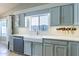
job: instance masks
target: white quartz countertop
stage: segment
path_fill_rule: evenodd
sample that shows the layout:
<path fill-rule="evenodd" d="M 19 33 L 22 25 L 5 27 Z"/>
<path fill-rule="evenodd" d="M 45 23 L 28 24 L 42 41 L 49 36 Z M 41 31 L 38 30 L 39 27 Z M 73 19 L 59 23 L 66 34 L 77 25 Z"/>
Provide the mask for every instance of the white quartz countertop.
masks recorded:
<path fill-rule="evenodd" d="M 75 41 L 79 41 L 79 37 L 77 36 L 64 36 L 52 35 L 28 35 L 16 34 L 11 35 L 14 36 L 23 36 L 24 38 L 32 38 L 32 40 L 34 39 L 35 40 L 36 38 L 37 41 L 41 41 L 43 37 L 44 38 L 51 39 L 52 40 L 53 39 L 57 40 L 55 39 L 60 40 L 64 40 Z M 23 40 L 28 40 L 26 39 L 25 39 Z M 31 40 L 31 39 L 30 39 L 30 40 Z"/>

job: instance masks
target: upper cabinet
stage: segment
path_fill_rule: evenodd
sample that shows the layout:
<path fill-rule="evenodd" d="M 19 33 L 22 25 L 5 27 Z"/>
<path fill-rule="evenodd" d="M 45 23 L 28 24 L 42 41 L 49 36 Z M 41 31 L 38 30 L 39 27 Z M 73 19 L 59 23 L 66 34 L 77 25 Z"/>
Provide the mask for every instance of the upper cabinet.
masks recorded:
<path fill-rule="evenodd" d="M 25 15 L 23 14 L 19 14 L 19 27 L 25 27 Z"/>
<path fill-rule="evenodd" d="M 28 16 L 25 16 L 25 14 L 23 13 L 22 14 L 18 14 L 17 16 L 18 16 L 18 19 L 19 21 L 18 21 L 18 27 L 28 27 L 29 26 L 28 24 L 30 23 L 28 21 L 29 20 L 29 17 Z M 16 16 L 16 15 L 15 15 Z M 16 18 L 16 17 L 15 18 Z"/>
<path fill-rule="evenodd" d="M 50 11 L 50 26 L 56 26 L 60 25 L 60 7 L 53 7 L 55 8 L 51 8 Z"/>
<path fill-rule="evenodd" d="M 77 4 L 74 4 L 74 25 L 78 25 L 79 27 L 79 3 L 75 3 Z"/>
<path fill-rule="evenodd" d="M 74 21 L 74 5 L 72 4 L 68 4 L 70 5 L 59 6 L 51 8 L 50 11 L 51 16 L 49 17 L 51 17 L 50 21 L 50 25 L 53 26 L 66 25 L 73 25 Z"/>
<path fill-rule="evenodd" d="M 74 13 L 73 15 L 74 11 L 74 5 L 72 4 L 69 5 L 61 6 L 60 13 L 61 13 L 60 20 L 60 24 L 63 25 L 73 25 L 74 21 Z"/>
<path fill-rule="evenodd" d="M 18 15 L 19 21 L 19 27 L 29 27 L 30 30 L 35 31 L 40 31 L 38 30 L 43 31 L 47 31 L 48 29 L 49 24 L 51 26 L 66 26 L 75 25 L 79 25 L 79 16 L 78 18 L 79 12 L 79 4 L 69 4 L 65 5 L 53 7 L 46 9 L 34 11 L 25 13 L 26 14 L 22 13 Z"/>

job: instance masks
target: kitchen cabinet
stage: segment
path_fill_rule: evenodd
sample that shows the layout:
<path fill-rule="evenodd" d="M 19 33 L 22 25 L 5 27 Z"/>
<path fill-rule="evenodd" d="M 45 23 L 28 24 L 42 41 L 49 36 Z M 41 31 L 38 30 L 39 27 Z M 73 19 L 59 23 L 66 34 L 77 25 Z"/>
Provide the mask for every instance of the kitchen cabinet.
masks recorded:
<path fill-rule="evenodd" d="M 67 56 L 67 46 L 59 45 L 55 45 L 54 48 L 54 56 Z"/>
<path fill-rule="evenodd" d="M 47 39 L 42 42 L 44 42 L 43 45 L 43 55 L 46 56 L 67 56 L 67 42 L 63 41 L 58 41 Z"/>
<path fill-rule="evenodd" d="M 10 37 L 9 42 L 9 50 L 13 51 L 20 54 L 23 54 L 31 56 L 79 56 L 79 42 L 77 41 L 78 42 L 74 41 L 65 40 L 53 39 L 43 38 L 39 39 L 31 38 L 23 38 L 22 36 L 12 36 L 14 37 Z M 42 39 L 42 41 L 38 41 L 41 40 Z M 24 39 L 24 42 L 23 40 Z"/>
<path fill-rule="evenodd" d="M 68 55 L 71 56 L 79 56 L 79 42 L 69 42 L 68 49 L 69 47 L 68 51 Z"/>
<path fill-rule="evenodd" d="M 29 41 L 24 40 L 24 54 L 26 55 L 30 55 L 31 57 L 31 42 Z"/>
<path fill-rule="evenodd" d="M 54 26 L 65 25 L 73 25 L 74 23 L 74 4 L 71 4 L 67 5 L 59 6 L 51 8 L 50 9 L 50 26 Z"/>
<path fill-rule="evenodd" d="M 54 52 L 53 49 L 53 45 L 51 44 L 46 44 L 48 43 L 44 44 L 43 49 L 43 56 L 53 56 Z"/>
<path fill-rule="evenodd" d="M 19 27 L 27 27 L 30 26 L 30 28 L 29 28 L 31 31 L 37 31 L 40 30 L 40 31 L 47 31 L 48 28 L 48 19 L 50 19 L 49 23 L 50 22 L 50 26 L 59 26 L 59 25 L 72 25 L 77 22 L 75 20 L 76 18 L 75 17 L 79 18 L 73 14 L 77 14 L 76 11 L 74 11 L 75 9 L 74 9 L 74 4 L 62 5 L 62 6 L 56 6 L 56 7 L 53 7 L 46 10 L 41 11 L 37 12 L 35 11 L 35 12 L 29 12 L 29 13 L 25 13 L 30 15 L 26 15 L 24 13 L 18 14 L 19 17 L 18 18 L 19 18 Z M 24 19 L 31 19 L 31 21 L 28 21 Z M 28 16 L 31 16 L 28 18 Z M 47 15 L 45 15 L 47 13 Z M 34 21 L 36 21 L 35 23 Z M 47 20 L 45 21 L 45 20 Z M 77 9 L 77 8 L 76 8 Z M 41 14 L 40 13 L 41 13 Z M 39 15 L 40 14 L 40 15 Z M 50 17 L 49 17 L 50 16 Z M 40 27 L 40 28 L 39 28 Z"/>
<path fill-rule="evenodd" d="M 42 56 L 42 43 L 37 42 L 33 42 L 32 47 L 32 55 L 35 56 Z"/>
<path fill-rule="evenodd" d="M 25 27 L 25 15 L 23 14 L 19 14 L 19 27 Z"/>
<path fill-rule="evenodd" d="M 19 36 L 13 36 L 14 39 L 13 40 L 14 45 L 13 46 L 14 52 L 21 54 L 25 53 L 24 52 L 24 44 L 23 37 Z"/>
<path fill-rule="evenodd" d="M 73 25 L 74 23 L 74 5 L 72 4 L 68 5 L 61 6 L 60 13 L 61 13 L 60 20 L 60 24 L 63 25 Z"/>
<path fill-rule="evenodd" d="M 74 5 L 74 25 L 75 25 L 79 26 L 79 3 L 75 4 Z"/>
<path fill-rule="evenodd" d="M 60 7 L 52 7 L 54 8 L 50 8 L 50 26 L 56 26 L 60 25 Z"/>

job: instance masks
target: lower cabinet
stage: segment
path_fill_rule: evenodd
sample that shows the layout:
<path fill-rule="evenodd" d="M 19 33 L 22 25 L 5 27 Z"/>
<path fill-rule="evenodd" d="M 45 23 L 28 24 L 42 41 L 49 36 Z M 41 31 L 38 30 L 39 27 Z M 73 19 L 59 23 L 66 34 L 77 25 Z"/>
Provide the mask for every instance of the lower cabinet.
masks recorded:
<path fill-rule="evenodd" d="M 42 43 L 37 42 L 33 42 L 32 47 L 32 55 L 35 56 L 42 56 Z"/>
<path fill-rule="evenodd" d="M 46 39 L 43 43 L 43 56 L 67 56 L 67 52 L 68 48 L 67 47 L 67 42 L 63 41 L 58 41 L 47 39 L 49 40 Z"/>
<path fill-rule="evenodd" d="M 23 37 L 17 36 L 15 36 L 9 40 L 9 50 L 14 51 L 20 54 L 23 54 L 33 56 L 79 56 L 79 42 L 71 41 L 58 40 L 56 39 L 57 40 L 53 39 L 43 39 L 43 42 L 34 42 L 26 40 L 23 40 Z"/>
<path fill-rule="evenodd" d="M 24 53 L 25 55 L 36 56 L 42 56 L 42 43 L 37 42 L 33 42 L 24 40 Z"/>
<path fill-rule="evenodd" d="M 44 44 L 43 51 L 43 55 L 46 56 L 67 56 L 67 46 L 58 45 L 48 44 Z"/>
<path fill-rule="evenodd" d="M 54 48 L 54 56 L 67 56 L 67 46 L 57 45 L 55 45 Z"/>
<path fill-rule="evenodd" d="M 43 49 L 43 56 L 53 56 L 54 51 L 53 50 L 53 45 L 51 44 L 44 44 Z"/>
<path fill-rule="evenodd" d="M 71 56 L 79 56 L 79 43 L 77 42 L 69 42 L 68 49 L 68 55 Z"/>
<path fill-rule="evenodd" d="M 31 42 L 29 41 L 24 40 L 24 54 L 27 55 L 31 55 Z"/>

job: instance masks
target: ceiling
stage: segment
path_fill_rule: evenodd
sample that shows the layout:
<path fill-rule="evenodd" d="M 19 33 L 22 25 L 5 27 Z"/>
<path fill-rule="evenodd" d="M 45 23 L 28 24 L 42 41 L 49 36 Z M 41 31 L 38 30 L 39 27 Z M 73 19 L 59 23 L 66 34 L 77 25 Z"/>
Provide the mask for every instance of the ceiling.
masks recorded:
<path fill-rule="evenodd" d="M 7 3 L 0 3 L 0 15 L 4 13 L 13 8 L 17 6 L 19 4 L 13 3 L 15 4 Z"/>
<path fill-rule="evenodd" d="M 48 4 L 46 3 L 0 3 L 0 15 L 2 15 L 14 9 L 15 9 L 15 11 L 24 9 L 33 7 L 45 4 Z"/>

